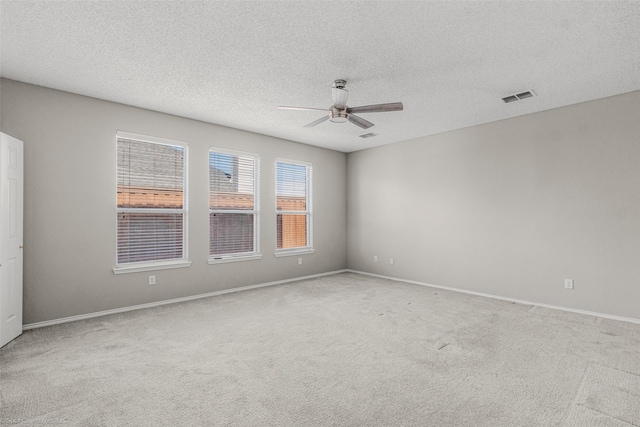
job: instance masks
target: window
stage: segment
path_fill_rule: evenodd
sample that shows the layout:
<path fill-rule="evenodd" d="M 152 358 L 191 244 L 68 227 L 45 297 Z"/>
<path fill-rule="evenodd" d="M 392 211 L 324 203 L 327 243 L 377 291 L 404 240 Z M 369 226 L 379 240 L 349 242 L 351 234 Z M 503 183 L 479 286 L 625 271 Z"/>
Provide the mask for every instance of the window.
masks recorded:
<path fill-rule="evenodd" d="M 306 163 L 292 161 L 278 160 L 276 164 L 276 193 L 277 245 L 276 256 L 283 256 L 291 254 L 312 253 L 312 214 L 311 191 L 311 165 Z"/>
<path fill-rule="evenodd" d="M 216 148 L 211 148 L 209 154 L 210 252 L 209 264 L 261 258 L 259 251 L 259 155 Z"/>
<path fill-rule="evenodd" d="M 187 260 L 186 231 L 187 227 L 186 179 L 187 165 L 187 143 L 122 132 L 117 132 L 117 262 L 113 273 L 118 273 L 190 266 Z"/>

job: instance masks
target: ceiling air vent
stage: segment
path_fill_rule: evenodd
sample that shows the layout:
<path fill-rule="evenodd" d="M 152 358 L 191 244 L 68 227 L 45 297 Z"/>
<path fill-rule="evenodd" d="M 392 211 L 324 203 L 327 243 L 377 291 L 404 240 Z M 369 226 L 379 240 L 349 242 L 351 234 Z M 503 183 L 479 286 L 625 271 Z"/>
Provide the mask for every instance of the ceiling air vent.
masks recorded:
<path fill-rule="evenodd" d="M 371 138 L 379 135 L 375 133 L 369 133 L 365 134 L 359 135 L 359 137 L 364 138 Z"/>
<path fill-rule="evenodd" d="M 531 91 L 527 91 L 525 92 L 524 92 L 512 95 L 502 98 L 502 100 L 506 103 L 510 103 L 515 101 L 524 99 L 529 98 L 534 96 L 534 93 Z"/>

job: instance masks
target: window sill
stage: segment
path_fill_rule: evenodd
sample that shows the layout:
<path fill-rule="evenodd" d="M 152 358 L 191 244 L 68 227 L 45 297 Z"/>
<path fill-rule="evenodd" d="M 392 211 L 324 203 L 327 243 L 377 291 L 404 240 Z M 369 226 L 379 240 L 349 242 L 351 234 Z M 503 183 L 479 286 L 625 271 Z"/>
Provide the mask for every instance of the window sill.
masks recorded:
<path fill-rule="evenodd" d="M 168 269 L 181 268 L 190 267 L 192 263 L 187 260 L 180 260 L 176 261 L 171 261 L 151 263 L 145 263 L 135 264 L 120 266 L 113 268 L 113 274 L 122 274 L 149 271 Z"/>
<path fill-rule="evenodd" d="M 209 257 L 208 264 L 212 265 L 215 264 L 227 263 L 262 259 L 262 254 L 251 254 L 253 255 L 235 256 Z"/>
<path fill-rule="evenodd" d="M 316 251 L 312 248 L 297 248 L 299 249 L 294 249 L 276 250 L 275 254 L 274 255 L 275 257 L 279 257 L 294 256 L 299 255 L 312 254 Z"/>

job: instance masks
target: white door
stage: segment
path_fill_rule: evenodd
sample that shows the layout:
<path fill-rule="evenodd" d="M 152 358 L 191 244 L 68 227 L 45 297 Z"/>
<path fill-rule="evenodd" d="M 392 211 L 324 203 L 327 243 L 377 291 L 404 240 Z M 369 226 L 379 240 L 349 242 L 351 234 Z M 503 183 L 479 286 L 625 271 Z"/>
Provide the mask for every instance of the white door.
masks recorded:
<path fill-rule="evenodd" d="M 23 238 L 23 146 L 22 142 L 4 133 L 0 133 L 0 348 L 22 333 L 22 294 L 23 256 L 22 252 Z"/>

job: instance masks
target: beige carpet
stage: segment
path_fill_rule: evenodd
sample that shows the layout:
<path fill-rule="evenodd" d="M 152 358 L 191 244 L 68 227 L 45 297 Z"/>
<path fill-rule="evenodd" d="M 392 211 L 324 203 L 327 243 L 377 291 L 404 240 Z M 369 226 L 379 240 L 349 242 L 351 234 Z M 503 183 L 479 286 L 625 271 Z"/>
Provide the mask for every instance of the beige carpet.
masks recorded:
<path fill-rule="evenodd" d="M 111 426 L 567 426 L 640 426 L 640 325 L 602 319 L 347 273 L 28 331 L 0 351 L 0 424 L 26 425 Z"/>

